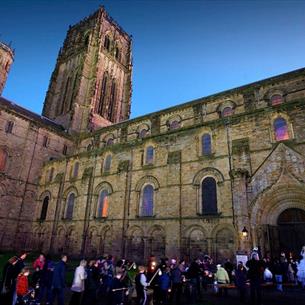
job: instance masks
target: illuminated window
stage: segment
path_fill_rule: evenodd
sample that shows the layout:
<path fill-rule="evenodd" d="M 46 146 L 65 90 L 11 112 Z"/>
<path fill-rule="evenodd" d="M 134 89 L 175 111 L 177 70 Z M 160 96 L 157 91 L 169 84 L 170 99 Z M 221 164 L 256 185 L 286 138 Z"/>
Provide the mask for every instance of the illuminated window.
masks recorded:
<path fill-rule="evenodd" d="M 73 216 L 74 205 L 75 201 L 75 195 L 74 193 L 70 193 L 67 200 L 66 217 L 64 218 L 71 220 L 72 220 Z"/>
<path fill-rule="evenodd" d="M 152 146 L 148 146 L 146 149 L 146 153 L 145 164 L 153 164 L 154 160 L 154 147 Z"/>
<path fill-rule="evenodd" d="M 202 201 L 202 214 L 216 214 L 217 212 L 217 195 L 216 180 L 211 177 L 207 177 L 202 181 L 201 185 Z"/>
<path fill-rule="evenodd" d="M 208 134 L 204 134 L 202 137 L 202 155 L 210 155 L 211 153 L 211 136 Z"/>
<path fill-rule="evenodd" d="M 276 141 L 286 140 L 289 139 L 288 128 L 286 120 L 282 118 L 278 118 L 274 121 L 273 125 L 275 134 L 275 137 Z"/>
<path fill-rule="evenodd" d="M 225 107 L 222 112 L 222 116 L 225 117 L 227 117 L 233 115 L 233 109 L 230 107 Z"/>
<path fill-rule="evenodd" d="M 106 159 L 105 157 L 104 166 L 104 172 L 109 172 L 111 167 L 112 157 L 111 155 L 107 155 Z"/>
<path fill-rule="evenodd" d="M 42 221 L 46 219 L 48 207 L 49 202 L 49 198 L 50 197 L 46 196 L 43 201 L 41 213 L 40 218 L 41 222 Z"/>
<path fill-rule="evenodd" d="M 153 216 L 154 198 L 154 189 L 152 185 L 145 185 L 142 191 L 142 195 L 140 211 L 140 216 Z"/>
<path fill-rule="evenodd" d="M 108 213 L 108 208 L 109 204 L 108 199 L 109 201 L 109 195 L 107 190 L 104 190 L 100 192 L 98 200 L 98 204 L 97 217 L 107 217 Z"/>
<path fill-rule="evenodd" d="M 8 133 L 12 133 L 14 125 L 14 122 L 12 121 L 7 121 L 5 128 L 5 132 Z"/>
<path fill-rule="evenodd" d="M 3 149 L 0 149 L 0 171 L 5 171 L 6 167 L 7 160 L 8 156 L 7 152 Z"/>
<path fill-rule="evenodd" d="M 271 104 L 272 106 L 282 104 L 283 102 L 283 98 L 280 94 L 276 94 L 272 96 L 271 99 Z"/>

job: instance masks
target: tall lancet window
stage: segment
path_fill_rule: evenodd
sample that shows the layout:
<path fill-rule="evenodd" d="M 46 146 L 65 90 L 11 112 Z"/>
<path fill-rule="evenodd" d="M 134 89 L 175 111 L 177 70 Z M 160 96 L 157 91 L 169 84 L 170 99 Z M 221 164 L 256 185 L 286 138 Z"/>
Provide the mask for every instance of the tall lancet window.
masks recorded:
<path fill-rule="evenodd" d="M 154 204 L 154 189 L 152 185 L 148 184 L 147 186 L 146 184 L 142 190 L 142 195 L 140 209 L 140 216 L 153 216 Z"/>
<path fill-rule="evenodd" d="M 108 120 L 113 121 L 114 121 L 114 113 L 116 101 L 116 85 L 115 80 L 112 81 L 111 90 L 109 103 L 108 114 Z"/>
<path fill-rule="evenodd" d="M 100 114 L 98 115 L 103 115 L 103 111 L 106 97 L 107 82 L 108 78 L 107 73 L 104 73 L 104 74 L 101 86 L 99 101 L 97 104 L 96 113 Z"/>

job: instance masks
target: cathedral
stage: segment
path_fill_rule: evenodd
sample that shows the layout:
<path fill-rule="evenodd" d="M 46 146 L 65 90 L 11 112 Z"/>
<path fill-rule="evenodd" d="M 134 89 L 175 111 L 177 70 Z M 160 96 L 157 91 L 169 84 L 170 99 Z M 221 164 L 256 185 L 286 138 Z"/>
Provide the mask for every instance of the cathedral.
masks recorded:
<path fill-rule="evenodd" d="M 304 242 L 305 220 L 305 68 L 283 74 L 132 119 L 130 113 L 132 86 L 132 38 L 101 7 L 95 13 L 69 28 L 54 69 L 44 103 L 42 115 L 36 114 L 4 98 L 0 97 L 0 250 L 30 250 L 90 257 L 107 254 L 142 262 L 151 255 L 195 258 L 207 254 L 219 262 L 238 254 L 248 254 L 255 245 L 265 255 L 277 256 L 281 250 L 297 254 Z M 0 42 L 0 96 L 15 56 L 10 46 Z"/>

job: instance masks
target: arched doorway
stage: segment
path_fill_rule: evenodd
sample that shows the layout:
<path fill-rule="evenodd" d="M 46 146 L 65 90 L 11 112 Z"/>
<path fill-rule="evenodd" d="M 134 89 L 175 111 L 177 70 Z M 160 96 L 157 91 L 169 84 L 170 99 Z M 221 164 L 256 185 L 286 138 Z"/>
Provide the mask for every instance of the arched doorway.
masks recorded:
<path fill-rule="evenodd" d="M 290 208 L 285 210 L 279 215 L 277 220 L 279 240 L 279 244 L 280 250 L 287 253 L 291 253 L 297 257 L 301 249 L 304 244 L 305 228 L 305 210 L 300 209 L 296 208 Z"/>

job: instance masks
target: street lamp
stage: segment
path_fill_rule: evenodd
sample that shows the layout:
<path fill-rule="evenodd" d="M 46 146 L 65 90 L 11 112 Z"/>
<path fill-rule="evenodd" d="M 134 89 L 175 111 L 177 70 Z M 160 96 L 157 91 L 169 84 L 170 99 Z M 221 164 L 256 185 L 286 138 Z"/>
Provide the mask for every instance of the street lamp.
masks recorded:
<path fill-rule="evenodd" d="M 249 237 L 248 236 L 248 231 L 244 225 L 244 227 L 242 231 L 242 236 L 245 238 Z"/>

